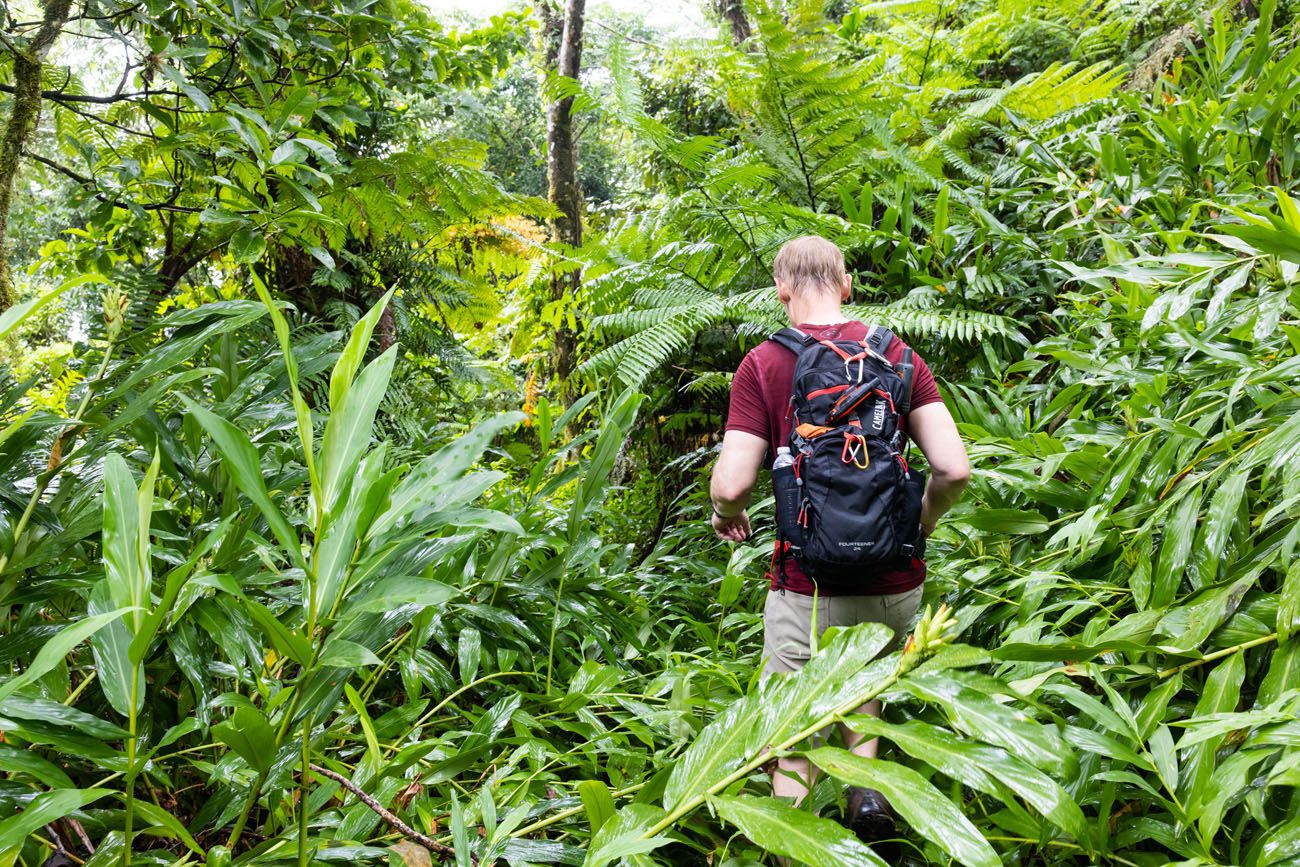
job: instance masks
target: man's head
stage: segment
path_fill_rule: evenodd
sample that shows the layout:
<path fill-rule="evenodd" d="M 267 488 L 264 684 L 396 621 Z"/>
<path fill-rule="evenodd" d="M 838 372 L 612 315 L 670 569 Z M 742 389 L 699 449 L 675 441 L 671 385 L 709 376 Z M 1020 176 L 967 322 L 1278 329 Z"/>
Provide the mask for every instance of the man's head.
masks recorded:
<path fill-rule="evenodd" d="M 837 304 L 849 300 L 852 278 L 847 274 L 843 252 L 834 244 L 821 236 L 809 235 L 790 240 L 779 251 L 773 263 L 773 272 L 780 302 L 788 308 L 792 299 L 804 304 Z"/>

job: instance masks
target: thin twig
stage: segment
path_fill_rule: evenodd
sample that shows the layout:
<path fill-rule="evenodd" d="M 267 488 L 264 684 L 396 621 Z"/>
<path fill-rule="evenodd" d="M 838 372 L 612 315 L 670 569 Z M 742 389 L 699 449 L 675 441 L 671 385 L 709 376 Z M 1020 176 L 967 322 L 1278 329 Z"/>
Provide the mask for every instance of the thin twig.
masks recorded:
<path fill-rule="evenodd" d="M 401 834 L 413 840 L 443 858 L 451 858 L 455 856 L 455 850 L 415 830 L 344 776 L 313 763 L 308 765 L 311 770 L 339 783 Z M 477 856 L 471 852 L 471 860 L 477 864 Z"/>

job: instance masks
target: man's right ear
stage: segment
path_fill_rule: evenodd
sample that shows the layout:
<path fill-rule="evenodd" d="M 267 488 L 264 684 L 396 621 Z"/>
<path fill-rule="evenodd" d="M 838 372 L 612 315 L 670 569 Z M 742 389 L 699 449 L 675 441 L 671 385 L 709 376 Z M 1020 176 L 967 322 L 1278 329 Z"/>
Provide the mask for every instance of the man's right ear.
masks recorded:
<path fill-rule="evenodd" d="M 779 301 L 783 305 L 788 305 L 792 298 L 793 293 L 791 287 L 784 281 L 779 279 L 775 279 L 775 284 Z"/>

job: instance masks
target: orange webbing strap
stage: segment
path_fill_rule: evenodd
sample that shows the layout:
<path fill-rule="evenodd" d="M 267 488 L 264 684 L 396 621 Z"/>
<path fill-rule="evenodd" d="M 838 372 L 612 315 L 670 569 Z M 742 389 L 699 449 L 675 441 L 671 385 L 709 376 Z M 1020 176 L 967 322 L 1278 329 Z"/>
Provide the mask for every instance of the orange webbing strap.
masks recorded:
<path fill-rule="evenodd" d="M 847 362 L 848 361 L 853 360 L 849 354 L 832 341 L 828 340 L 820 340 L 819 343 L 830 348 L 842 359 Z"/>
<path fill-rule="evenodd" d="M 812 439 L 831 431 L 835 428 L 830 427 L 814 425 L 807 423 L 802 423 L 796 428 L 796 432 L 805 439 Z"/>

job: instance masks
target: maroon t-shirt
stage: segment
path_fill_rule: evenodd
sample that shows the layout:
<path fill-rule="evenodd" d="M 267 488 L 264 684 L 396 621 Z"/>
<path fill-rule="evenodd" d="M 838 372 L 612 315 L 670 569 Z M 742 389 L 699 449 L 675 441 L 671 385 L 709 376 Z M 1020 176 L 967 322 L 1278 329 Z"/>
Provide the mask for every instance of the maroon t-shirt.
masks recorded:
<path fill-rule="evenodd" d="M 777 446 L 787 444 L 792 427 L 791 400 L 795 362 L 793 353 L 771 341 L 765 341 L 746 355 L 733 379 L 726 430 L 738 430 L 766 439 L 769 444 L 768 465 Z M 925 560 L 914 557 L 909 568 L 883 571 L 847 585 L 836 586 L 823 580 L 817 588 L 792 557 L 785 560 L 785 589 L 805 595 L 862 595 L 880 595 L 907 592 L 923 583 L 926 572 Z M 915 352 L 912 409 L 942 401 L 933 375 L 926 363 Z M 798 325 L 799 329 L 819 339 L 864 340 L 869 329 L 862 322 L 852 321 L 833 325 Z M 884 354 L 892 364 L 900 361 L 906 344 L 896 336 Z M 778 589 L 777 560 L 774 554 L 770 577 L 772 589 Z M 907 418 L 900 419 L 900 429 L 906 436 Z"/>

